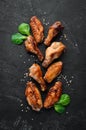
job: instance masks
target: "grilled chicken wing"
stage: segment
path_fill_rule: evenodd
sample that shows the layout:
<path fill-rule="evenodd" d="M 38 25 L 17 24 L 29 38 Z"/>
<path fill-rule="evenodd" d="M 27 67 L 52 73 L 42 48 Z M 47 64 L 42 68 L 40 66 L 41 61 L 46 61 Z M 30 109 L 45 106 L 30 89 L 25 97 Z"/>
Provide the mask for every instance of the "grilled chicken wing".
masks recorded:
<path fill-rule="evenodd" d="M 44 91 L 46 90 L 46 85 L 44 80 L 42 76 L 42 72 L 40 66 L 38 64 L 34 63 L 29 69 L 29 76 L 36 80 L 40 85 L 41 86 L 41 90 Z"/>
<path fill-rule="evenodd" d="M 56 82 L 54 86 L 50 88 L 49 92 L 48 93 L 46 98 L 45 99 L 44 104 L 44 108 L 49 108 L 53 106 L 59 99 L 61 95 L 62 91 L 62 84 L 59 80 L 58 82 Z"/>
<path fill-rule="evenodd" d="M 59 21 L 55 22 L 52 26 L 50 26 L 48 33 L 48 35 L 44 42 L 45 45 L 49 46 L 53 38 L 62 30 L 63 30 L 64 27 L 63 26 L 61 22 Z"/>
<path fill-rule="evenodd" d="M 62 30 L 63 30 L 64 27 L 63 26 L 61 22 L 59 21 L 55 22 L 52 26 L 50 26 L 48 33 L 48 35 L 44 42 L 45 45 L 49 46 L 53 38 Z"/>
<path fill-rule="evenodd" d="M 43 67 L 47 68 L 50 63 L 55 59 L 59 58 L 62 53 L 66 47 L 62 42 L 53 42 L 50 47 L 47 48 L 45 54 L 46 52 L 45 57 L 45 58 L 42 64 Z"/>
<path fill-rule="evenodd" d="M 35 84 L 31 82 L 27 82 L 26 87 L 25 93 L 26 99 L 28 103 L 32 108 L 32 109 L 36 111 L 40 111 L 40 110 L 43 106 L 42 99 L 40 93 L 38 89 L 35 85 Z"/>
<path fill-rule="evenodd" d="M 39 43 L 43 41 L 44 36 L 43 31 L 44 33 L 44 29 L 42 24 L 40 20 L 35 16 L 33 16 L 30 20 L 30 24 L 32 31 L 34 37 L 36 41 L 36 43 Z"/>
<path fill-rule="evenodd" d="M 61 73 L 63 63 L 60 61 L 59 62 L 53 63 L 47 70 L 45 74 L 44 78 L 48 83 L 52 82 L 53 79 Z"/>
<path fill-rule="evenodd" d="M 42 61 L 43 59 L 43 55 L 37 46 L 36 43 L 35 39 L 30 35 L 30 37 L 29 35 L 26 41 L 25 39 L 25 43 L 24 43 L 27 51 L 30 52 L 31 52 L 37 55 L 39 60 Z"/>

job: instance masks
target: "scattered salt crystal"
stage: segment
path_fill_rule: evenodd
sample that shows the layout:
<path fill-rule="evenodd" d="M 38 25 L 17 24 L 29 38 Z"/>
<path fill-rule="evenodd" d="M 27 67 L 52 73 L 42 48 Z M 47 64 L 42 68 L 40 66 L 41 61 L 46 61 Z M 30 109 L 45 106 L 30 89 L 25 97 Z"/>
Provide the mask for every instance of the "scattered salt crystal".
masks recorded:
<path fill-rule="evenodd" d="M 49 22 L 46 23 L 49 24 Z"/>
<path fill-rule="evenodd" d="M 67 85 L 70 86 L 70 84 Z"/>
<path fill-rule="evenodd" d="M 65 113 L 68 114 L 68 112 Z"/>
<path fill-rule="evenodd" d="M 35 120 L 33 118 L 30 120 Z"/>
<path fill-rule="evenodd" d="M 75 48 L 76 47 L 79 45 L 75 44 Z"/>
<path fill-rule="evenodd" d="M 21 83 L 22 82 L 26 81 L 24 79 L 20 79 Z"/>
<path fill-rule="evenodd" d="M 64 36 L 65 39 L 67 37 L 65 33 Z"/>
<path fill-rule="evenodd" d="M 68 77 L 65 75 L 64 78 L 65 79 Z"/>
<path fill-rule="evenodd" d="M 49 25 L 49 22 L 48 22 L 46 23 L 45 24 L 45 25 Z"/>
<path fill-rule="evenodd" d="M 42 122 L 40 122 L 40 125 L 42 125 Z"/>
<path fill-rule="evenodd" d="M 71 76 L 71 78 L 74 78 L 74 76 Z"/>
<path fill-rule="evenodd" d="M 27 112 L 27 111 L 28 110 L 24 111 Z"/>
<path fill-rule="evenodd" d="M 22 106 L 23 106 L 23 104 L 19 105 Z"/>
<path fill-rule="evenodd" d="M 22 101 L 23 100 L 20 100 L 20 104 Z"/>
<path fill-rule="evenodd" d="M 26 63 L 24 60 L 24 65 Z"/>
<path fill-rule="evenodd" d="M 30 59 L 27 60 L 30 61 Z"/>
<path fill-rule="evenodd" d="M 24 78 L 28 77 L 28 73 L 24 73 Z"/>
<path fill-rule="evenodd" d="M 79 18 L 82 19 L 82 17 Z"/>
<path fill-rule="evenodd" d="M 43 13 L 46 14 L 46 12 Z"/>
<path fill-rule="evenodd" d="M 31 110 L 30 109 L 27 105 L 26 109 L 27 107 L 27 110 Z"/>
<path fill-rule="evenodd" d="M 69 83 L 72 83 L 72 80 L 70 80 Z"/>
<path fill-rule="evenodd" d="M 25 76 L 28 77 L 28 73 L 25 73 Z"/>
<path fill-rule="evenodd" d="M 21 111 L 23 112 L 23 108 Z"/>
<path fill-rule="evenodd" d="M 22 57 L 22 55 L 19 56 Z"/>
<path fill-rule="evenodd" d="M 45 19 L 43 17 L 43 22 L 45 22 Z"/>

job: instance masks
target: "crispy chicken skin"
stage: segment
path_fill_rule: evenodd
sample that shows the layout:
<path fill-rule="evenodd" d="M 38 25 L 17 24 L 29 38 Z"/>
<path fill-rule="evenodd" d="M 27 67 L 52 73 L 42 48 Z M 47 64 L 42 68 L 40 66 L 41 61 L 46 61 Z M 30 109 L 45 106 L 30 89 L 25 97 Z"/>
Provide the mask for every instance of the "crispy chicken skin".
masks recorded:
<path fill-rule="evenodd" d="M 42 32 L 44 32 L 44 28 L 40 20 L 35 16 L 33 16 L 30 20 L 30 24 L 33 35 L 36 41 L 36 43 L 38 43 L 42 42 L 44 37 L 44 33 Z"/>
<path fill-rule="evenodd" d="M 35 39 L 30 35 L 27 37 L 27 40 L 25 40 L 25 44 L 24 42 L 26 50 L 29 52 L 33 53 L 37 55 L 39 60 L 42 61 L 43 59 L 43 55 L 37 46 L 36 43 Z"/>
<path fill-rule="evenodd" d="M 52 46 L 49 46 L 46 50 L 45 54 L 45 58 L 42 64 L 43 67 L 47 68 L 49 65 L 50 64 L 51 64 L 53 60 L 59 58 L 62 53 L 66 47 L 62 42 L 54 42 L 50 45 Z"/>
<path fill-rule="evenodd" d="M 59 99 L 61 95 L 62 91 L 62 84 L 59 80 L 58 82 L 56 82 L 54 86 L 50 88 L 50 89 L 45 99 L 44 104 L 44 108 L 49 108 L 53 106 Z"/>
<path fill-rule="evenodd" d="M 59 62 L 53 63 L 47 70 L 45 74 L 44 78 L 48 83 L 52 82 L 55 77 L 56 77 L 61 73 L 63 64 L 60 60 Z"/>
<path fill-rule="evenodd" d="M 35 84 L 31 82 L 27 82 L 26 87 L 25 93 L 26 99 L 28 103 L 32 108 L 32 109 L 36 111 L 40 111 L 40 110 L 43 106 L 42 99 L 40 93 L 38 89 L 35 85 Z"/>
<path fill-rule="evenodd" d="M 44 80 L 42 76 L 42 72 L 40 66 L 38 64 L 34 63 L 29 69 L 29 76 L 36 80 L 40 85 L 41 86 L 41 90 L 44 91 L 46 90 L 46 85 Z"/>
<path fill-rule="evenodd" d="M 45 45 L 49 46 L 52 40 L 59 32 L 63 30 L 64 27 L 63 26 L 61 22 L 60 21 L 56 21 L 52 26 L 50 26 L 48 33 L 48 35 L 44 42 Z"/>

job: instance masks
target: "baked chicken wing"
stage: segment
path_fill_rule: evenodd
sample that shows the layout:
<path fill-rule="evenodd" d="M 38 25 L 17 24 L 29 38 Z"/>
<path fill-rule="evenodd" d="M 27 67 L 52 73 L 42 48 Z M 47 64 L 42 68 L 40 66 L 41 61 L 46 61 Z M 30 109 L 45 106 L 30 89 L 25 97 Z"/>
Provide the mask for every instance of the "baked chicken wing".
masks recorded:
<path fill-rule="evenodd" d="M 53 38 L 62 30 L 63 30 L 64 27 L 63 26 L 61 22 L 59 21 L 55 22 L 52 26 L 50 26 L 48 33 L 48 35 L 44 42 L 45 45 L 49 46 Z"/>
<path fill-rule="evenodd" d="M 36 43 L 35 39 L 31 36 L 31 35 L 26 38 L 28 39 L 24 41 L 26 42 L 24 43 L 27 51 L 33 53 L 37 55 L 39 60 L 42 61 L 43 59 L 43 55 L 37 46 Z"/>
<path fill-rule="evenodd" d="M 36 80 L 40 85 L 41 86 L 41 90 L 44 91 L 46 90 L 46 85 L 44 80 L 42 76 L 42 72 L 40 66 L 38 64 L 34 63 L 29 69 L 29 76 Z"/>
<path fill-rule="evenodd" d="M 44 32 L 44 28 L 40 20 L 35 16 L 33 16 L 30 20 L 30 24 L 33 35 L 36 41 L 36 43 L 38 43 L 42 42 L 44 37 L 44 33 L 42 32 Z"/>
<path fill-rule="evenodd" d="M 43 67 L 47 68 L 50 63 L 55 59 L 59 58 L 62 53 L 66 47 L 62 42 L 54 42 L 50 45 L 52 46 L 49 46 L 46 50 L 45 54 L 45 58 L 42 64 Z"/>
<path fill-rule="evenodd" d="M 49 108 L 53 106 L 59 99 L 62 93 L 62 84 L 59 80 L 58 82 L 56 82 L 54 86 L 50 88 L 50 89 L 45 99 L 44 104 L 44 108 Z"/>
<path fill-rule="evenodd" d="M 62 70 L 62 66 L 63 64 L 60 60 L 59 62 L 53 63 L 47 70 L 45 74 L 44 78 L 48 83 L 52 82 L 54 78 L 60 74 Z"/>
<path fill-rule="evenodd" d="M 36 111 L 40 111 L 40 110 L 43 106 L 42 99 L 40 93 L 38 89 L 35 85 L 35 84 L 31 82 L 27 82 L 26 87 L 25 93 L 26 99 L 28 103 L 32 108 L 32 109 Z"/>

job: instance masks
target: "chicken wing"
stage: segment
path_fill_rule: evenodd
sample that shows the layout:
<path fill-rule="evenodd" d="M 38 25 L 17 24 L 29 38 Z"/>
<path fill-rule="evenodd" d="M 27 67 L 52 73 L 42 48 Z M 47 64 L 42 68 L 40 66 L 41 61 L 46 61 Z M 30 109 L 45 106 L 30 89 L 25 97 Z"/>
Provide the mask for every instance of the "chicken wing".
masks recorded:
<path fill-rule="evenodd" d="M 47 70 L 45 74 L 44 79 L 49 83 L 53 81 L 53 79 L 61 73 L 63 63 L 60 61 L 59 62 L 53 63 Z"/>
<path fill-rule="evenodd" d="M 56 21 L 52 26 L 50 26 L 48 33 L 48 35 L 44 42 L 45 45 L 49 46 L 52 40 L 59 32 L 63 30 L 64 27 L 63 26 L 61 22 L 60 21 Z"/>
<path fill-rule="evenodd" d="M 54 86 L 50 88 L 50 89 L 45 99 L 44 104 L 44 108 L 49 108 L 53 106 L 59 99 L 61 95 L 62 91 L 62 84 L 59 80 L 58 82 L 56 82 Z"/>
<path fill-rule="evenodd" d="M 44 36 L 43 31 L 44 33 L 44 28 L 40 20 L 35 16 L 33 16 L 30 20 L 30 24 L 33 35 L 36 41 L 36 43 L 39 43 L 43 41 Z"/>
<path fill-rule="evenodd" d="M 32 108 L 32 109 L 36 111 L 40 111 L 40 110 L 43 106 L 42 99 L 40 93 L 38 89 L 35 85 L 35 84 L 31 82 L 27 82 L 26 87 L 25 93 L 26 99 L 28 103 Z"/>
<path fill-rule="evenodd" d="M 43 55 L 37 46 L 36 43 L 35 39 L 34 39 L 31 35 L 26 38 L 28 39 L 24 41 L 26 42 L 24 43 L 27 51 L 30 52 L 31 52 L 37 55 L 39 60 L 42 61 L 43 59 Z"/>
<path fill-rule="evenodd" d="M 45 58 L 42 64 L 43 67 L 47 68 L 50 63 L 55 59 L 59 58 L 62 53 L 66 47 L 62 42 L 53 42 L 50 47 L 47 48 L 45 54 Z"/>
<path fill-rule="evenodd" d="M 29 69 L 29 76 L 36 80 L 40 85 L 41 86 L 41 90 L 44 91 L 46 90 L 46 85 L 44 80 L 42 76 L 42 72 L 40 66 L 38 64 L 34 63 Z"/>

